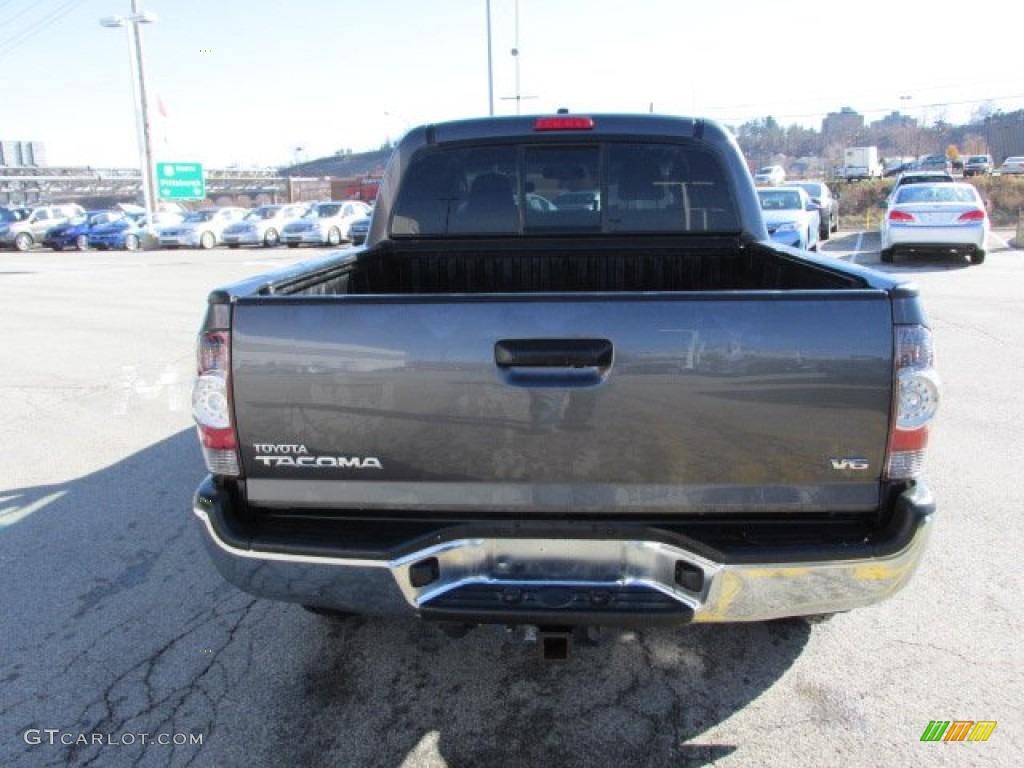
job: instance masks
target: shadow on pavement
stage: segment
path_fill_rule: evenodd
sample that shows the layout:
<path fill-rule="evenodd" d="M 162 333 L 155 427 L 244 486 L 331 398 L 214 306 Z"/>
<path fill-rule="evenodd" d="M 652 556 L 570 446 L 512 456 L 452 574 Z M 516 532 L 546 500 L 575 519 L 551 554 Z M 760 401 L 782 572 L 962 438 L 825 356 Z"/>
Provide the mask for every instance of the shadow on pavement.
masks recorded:
<path fill-rule="evenodd" d="M 932 253 L 910 254 L 902 253 L 894 255 L 894 261 L 890 263 L 882 263 L 879 259 L 878 254 L 874 253 L 870 263 L 863 261 L 857 262 L 869 266 L 878 271 L 890 273 L 909 273 L 944 272 L 955 270 L 967 269 L 972 267 L 966 257 L 953 254 Z M 976 266 L 984 269 L 984 264 Z"/>
<path fill-rule="evenodd" d="M 613 633 L 594 646 L 578 648 L 568 665 L 545 665 L 538 661 L 535 648 L 505 639 L 498 628 L 483 627 L 458 640 L 449 639 L 433 627 L 409 621 L 370 619 L 350 624 L 325 619 L 325 634 L 306 664 L 301 705 L 289 715 L 305 725 L 304 749 L 290 757 L 306 765 L 444 765 L 454 768 L 478 766 L 705 766 L 743 747 L 717 742 L 703 734 L 761 696 L 790 668 L 808 640 L 810 628 L 801 621 Z M 286 743 L 288 728 L 282 721 L 277 738 Z"/>
<path fill-rule="evenodd" d="M 194 765 L 327 766 L 689 766 L 706 765 L 745 746 L 719 743 L 706 733 L 765 693 L 793 665 L 808 641 L 811 629 L 799 622 L 689 627 L 631 633 L 609 631 L 596 645 L 577 645 L 570 664 L 542 665 L 535 648 L 493 627 L 479 628 L 456 640 L 413 618 L 364 618 L 344 622 L 313 615 L 296 606 L 255 599 L 226 584 L 209 562 L 190 512 L 190 498 L 204 471 L 193 431 L 188 428 L 99 471 L 58 486 L 0 490 L 0 562 L 4 567 L 4 631 L 0 667 L 5 692 L 0 708 L 0 765 Z M 202 742 L 177 745 L 96 743 L 90 739 L 142 733 L 184 735 Z M 74 743 L 28 743 L 29 729 L 57 729 Z"/>

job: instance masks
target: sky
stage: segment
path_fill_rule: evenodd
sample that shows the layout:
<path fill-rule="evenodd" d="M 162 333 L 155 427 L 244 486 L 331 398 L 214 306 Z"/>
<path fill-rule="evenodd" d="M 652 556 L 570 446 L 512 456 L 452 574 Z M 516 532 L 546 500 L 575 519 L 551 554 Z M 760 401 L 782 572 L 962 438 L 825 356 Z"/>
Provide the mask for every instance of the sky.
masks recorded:
<path fill-rule="evenodd" d="M 488 0 L 140 0 L 140 9 L 157 14 L 158 22 L 141 26 L 155 160 L 203 163 L 205 167 L 274 167 L 345 151 L 367 151 L 396 140 L 414 124 L 489 114 L 546 113 L 565 106 L 575 112 L 656 112 L 716 118 L 731 125 L 765 116 L 818 129 L 825 114 L 850 106 L 873 121 L 895 110 L 925 121 L 965 122 L 984 103 L 1008 111 L 1024 108 L 1024 64 L 1016 37 L 999 32 L 1022 26 L 1024 6 L 1004 0 L 978 0 L 952 13 L 947 5 L 917 0 L 856 0 L 842 4 L 803 0 L 490 0 L 491 78 L 488 74 Z M 130 13 L 130 0 L 0 0 L 0 140 L 44 141 L 49 165 L 138 167 L 139 150 L 128 31 L 99 26 L 100 17 Z"/>

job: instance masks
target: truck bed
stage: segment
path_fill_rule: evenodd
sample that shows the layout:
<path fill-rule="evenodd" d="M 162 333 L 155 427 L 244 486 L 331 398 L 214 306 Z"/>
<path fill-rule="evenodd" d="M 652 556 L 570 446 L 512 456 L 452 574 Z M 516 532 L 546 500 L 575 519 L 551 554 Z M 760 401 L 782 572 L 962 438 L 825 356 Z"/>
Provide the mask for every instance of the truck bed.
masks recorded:
<path fill-rule="evenodd" d="M 685 243 L 655 240 L 641 245 L 634 241 L 610 242 L 605 238 L 600 241 L 538 242 L 526 249 L 510 250 L 488 242 L 405 243 L 383 245 L 331 266 L 265 286 L 262 293 L 317 295 L 360 294 L 417 294 L 591 292 L 692 292 L 770 290 L 829 290 L 863 288 L 866 283 L 861 277 L 834 269 L 817 262 L 752 243 L 744 244 L 735 238 L 707 238 Z"/>

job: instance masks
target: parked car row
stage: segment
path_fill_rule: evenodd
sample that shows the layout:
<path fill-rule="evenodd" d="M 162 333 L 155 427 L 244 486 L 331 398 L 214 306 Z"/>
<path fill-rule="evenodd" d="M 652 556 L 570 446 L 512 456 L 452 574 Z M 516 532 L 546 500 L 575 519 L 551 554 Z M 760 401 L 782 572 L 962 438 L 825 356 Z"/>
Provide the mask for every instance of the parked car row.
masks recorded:
<path fill-rule="evenodd" d="M 79 205 L 50 205 L 16 208 L 0 208 L 0 247 L 27 251 L 39 245 L 59 251 L 69 248 L 135 250 L 142 246 L 144 235 L 152 231 L 160 248 L 182 247 L 210 249 L 220 245 L 237 248 L 243 245 L 273 247 L 283 242 L 293 248 L 303 244 L 337 246 L 347 241 L 357 244 L 365 240 L 372 208 L 366 202 L 351 200 L 293 204 L 266 205 L 251 209 L 236 207 L 206 208 L 189 212 L 156 212 L 152 222 L 146 219 L 144 211 L 136 206 L 122 206 L 116 209 L 84 211 Z"/>
<path fill-rule="evenodd" d="M 989 175 L 1024 175 L 1024 156 L 1009 156 L 997 167 L 990 154 L 971 154 L 952 160 L 943 155 L 927 155 L 918 160 L 896 164 L 887 168 L 884 174 L 886 177 L 897 176 L 911 172 L 930 171 L 946 173 L 954 177 L 967 177 Z"/>

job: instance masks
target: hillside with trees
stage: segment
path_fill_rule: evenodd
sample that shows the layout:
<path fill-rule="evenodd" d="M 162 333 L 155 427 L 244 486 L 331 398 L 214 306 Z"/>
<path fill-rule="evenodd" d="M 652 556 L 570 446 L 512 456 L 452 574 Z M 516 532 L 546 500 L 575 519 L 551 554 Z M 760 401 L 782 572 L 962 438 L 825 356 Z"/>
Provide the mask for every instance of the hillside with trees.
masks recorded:
<path fill-rule="evenodd" d="M 949 124 L 940 112 L 928 119 L 918 118 L 896 112 L 869 123 L 858 113 L 848 107 L 824 117 L 820 131 L 797 125 L 783 126 L 771 116 L 750 120 L 734 128 L 738 140 L 752 167 L 781 163 L 792 175 L 825 175 L 842 161 L 844 148 L 852 146 L 877 146 L 881 157 L 919 156 L 926 154 L 945 154 L 951 146 L 960 154 L 992 154 L 997 163 L 1009 155 L 1024 155 L 1024 110 L 1004 114 L 989 103 L 974 111 L 968 124 L 959 125 Z"/>

